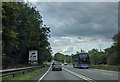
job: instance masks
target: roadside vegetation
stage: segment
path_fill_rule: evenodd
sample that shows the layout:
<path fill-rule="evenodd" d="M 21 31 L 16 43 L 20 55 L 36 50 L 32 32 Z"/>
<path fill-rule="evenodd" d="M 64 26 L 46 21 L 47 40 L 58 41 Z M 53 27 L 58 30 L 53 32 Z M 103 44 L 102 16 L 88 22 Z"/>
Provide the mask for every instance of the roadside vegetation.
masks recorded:
<path fill-rule="evenodd" d="M 120 71 L 120 67 L 110 66 L 92 66 L 89 68 L 98 69 L 106 70 L 115 71 Z"/>
<path fill-rule="evenodd" d="M 90 60 L 92 65 L 101 65 L 101 64 L 105 65 L 109 65 L 120 66 L 120 43 L 119 45 L 120 41 L 120 32 L 117 34 L 113 36 L 115 37 L 112 38 L 114 42 L 112 46 L 108 48 L 107 48 L 103 51 L 98 51 L 97 49 L 93 49 L 89 51 L 88 51 L 90 56 Z"/>
<path fill-rule="evenodd" d="M 57 53 L 55 54 L 53 59 L 57 61 L 61 61 L 59 62 L 64 63 L 64 59 L 67 63 L 72 63 L 72 57 L 69 55 L 65 55 L 61 53 Z"/>
<path fill-rule="evenodd" d="M 42 64 L 49 66 L 51 63 L 52 62 L 46 62 L 46 61 Z"/>
<path fill-rule="evenodd" d="M 45 25 L 43 25 L 42 16 L 41 16 L 39 11 L 29 3 L 17 2 L 16 3 L 12 2 L 3 2 L 2 5 L 2 31 L 1 30 L 0 32 L 2 32 L 2 67 L 4 69 L 16 67 L 28 66 L 29 49 L 30 50 L 38 50 L 39 55 L 38 57 L 39 65 L 43 64 L 43 62 L 51 59 L 51 49 L 50 44 L 48 41 L 48 40 L 50 37 L 50 28 Z"/>
<path fill-rule="evenodd" d="M 15 81 L 16 79 L 16 81 L 21 80 L 31 80 L 37 76 L 45 72 L 48 68 L 47 66 L 42 68 L 36 69 L 34 70 L 29 72 L 25 72 L 24 74 L 21 73 L 15 74 L 14 78 L 12 75 L 6 76 L 2 78 L 2 82 L 7 82 L 5 81 L 9 82 L 11 79 L 11 81 Z"/>
<path fill-rule="evenodd" d="M 67 64 L 72 66 L 72 63 L 69 63 Z"/>

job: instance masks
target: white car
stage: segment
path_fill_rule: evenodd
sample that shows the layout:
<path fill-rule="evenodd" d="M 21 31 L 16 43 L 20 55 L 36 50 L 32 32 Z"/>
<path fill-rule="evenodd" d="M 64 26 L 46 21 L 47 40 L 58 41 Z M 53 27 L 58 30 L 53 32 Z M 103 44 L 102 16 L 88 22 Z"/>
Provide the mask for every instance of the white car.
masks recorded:
<path fill-rule="evenodd" d="M 67 65 L 67 63 L 64 63 L 64 65 Z"/>

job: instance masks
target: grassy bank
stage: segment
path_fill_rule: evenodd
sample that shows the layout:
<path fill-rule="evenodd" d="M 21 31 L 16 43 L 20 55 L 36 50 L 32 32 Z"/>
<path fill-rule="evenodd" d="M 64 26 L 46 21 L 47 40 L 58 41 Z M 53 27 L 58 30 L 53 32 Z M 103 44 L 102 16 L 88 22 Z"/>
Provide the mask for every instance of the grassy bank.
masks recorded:
<path fill-rule="evenodd" d="M 50 62 L 45 62 L 42 64 L 46 65 L 50 65 L 52 63 Z"/>
<path fill-rule="evenodd" d="M 40 68 L 30 72 L 26 72 L 23 74 L 21 73 L 15 74 L 15 77 L 11 76 L 13 75 L 6 76 L 2 78 L 3 82 L 5 80 L 30 80 L 35 77 L 41 74 L 47 70 L 49 68 L 47 67 L 42 67 L 44 68 Z"/>
<path fill-rule="evenodd" d="M 115 71 L 120 71 L 120 67 L 115 67 L 103 66 L 92 66 L 89 68 L 98 69 L 106 70 Z"/>
<path fill-rule="evenodd" d="M 105 65 L 101 66 L 92 66 L 89 68 L 98 69 L 105 70 L 116 71 L 120 71 L 120 67 L 108 66 L 109 65 Z M 68 65 L 72 65 L 72 63 L 68 63 Z"/>
<path fill-rule="evenodd" d="M 72 65 L 72 63 L 68 63 L 68 65 Z"/>

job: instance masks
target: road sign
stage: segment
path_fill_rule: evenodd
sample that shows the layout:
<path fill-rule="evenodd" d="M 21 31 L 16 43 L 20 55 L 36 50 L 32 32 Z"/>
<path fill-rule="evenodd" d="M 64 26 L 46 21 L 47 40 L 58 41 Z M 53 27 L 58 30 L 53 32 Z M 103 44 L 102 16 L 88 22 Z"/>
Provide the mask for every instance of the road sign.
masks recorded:
<path fill-rule="evenodd" d="M 29 50 L 29 62 L 27 63 L 32 64 L 38 64 L 38 50 Z"/>

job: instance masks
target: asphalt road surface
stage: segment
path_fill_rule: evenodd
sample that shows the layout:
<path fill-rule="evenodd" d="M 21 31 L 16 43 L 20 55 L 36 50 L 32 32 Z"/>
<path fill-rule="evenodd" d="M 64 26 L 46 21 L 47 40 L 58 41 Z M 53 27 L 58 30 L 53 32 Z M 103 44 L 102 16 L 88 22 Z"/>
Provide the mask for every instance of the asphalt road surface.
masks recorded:
<path fill-rule="evenodd" d="M 50 80 L 48 81 L 53 80 L 57 80 L 55 81 L 63 80 L 67 81 L 68 80 L 73 80 L 85 82 L 96 82 L 100 81 L 101 82 L 105 81 L 105 82 L 107 81 L 108 82 L 112 81 L 110 82 L 119 82 L 118 79 L 118 75 L 119 77 L 118 72 L 109 71 L 96 69 L 83 69 L 73 68 L 73 66 L 68 66 L 70 65 L 64 66 L 63 64 L 63 70 L 61 71 L 52 71 L 51 68 L 41 80 L 41 81 Z M 40 82 L 39 80 L 38 82 Z"/>

